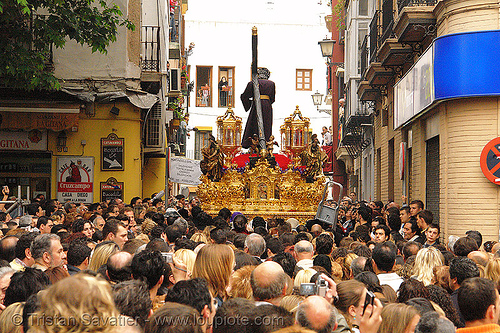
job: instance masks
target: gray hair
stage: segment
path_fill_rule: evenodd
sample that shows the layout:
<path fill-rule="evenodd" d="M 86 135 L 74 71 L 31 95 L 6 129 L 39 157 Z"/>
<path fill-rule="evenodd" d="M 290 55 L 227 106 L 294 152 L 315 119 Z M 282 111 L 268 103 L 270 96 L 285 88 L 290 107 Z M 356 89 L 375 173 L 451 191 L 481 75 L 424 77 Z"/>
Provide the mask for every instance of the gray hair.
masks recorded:
<path fill-rule="evenodd" d="M 422 316 L 417 325 L 415 329 L 415 333 L 454 333 L 455 329 L 454 325 L 451 321 L 446 318 L 442 318 L 438 313 L 434 311 L 430 311 L 422 315 Z"/>
<path fill-rule="evenodd" d="M 69 201 L 65 203 L 64 206 L 64 210 L 69 213 L 69 212 L 71 209 L 73 204 L 75 204 L 76 207 L 76 204 L 71 201 Z"/>
<path fill-rule="evenodd" d="M 455 235 L 450 235 L 448 238 L 448 247 L 452 252 L 454 247 L 454 246 L 456 242 L 460 237 Z"/>
<path fill-rule="evenodd" d="M 181 234 L 186 236 L 189 225 L 187 221 L 184 218 L 180 217 L 174 221 L 173 225 L 176 225 L 180 227 L 180 232 L 183 233 Z"/>
<path fill-rule="evenodd" d="M 308 244 L 305 246 L 301 246 L 300 243 L 302 242 L 297 242 L 299 243 L 295 244 L 294 249 L 296 253 L 302 253 L 306 252 L 308 253 L 312 253 L 314 252 L 314 248 L 312 244 L 313 243 L 307 242 Z"/>
<path fill-rule="evenodd" d="M 101 216 L 99 215 L 95 217 L 92 222 L 94 226 L 98 225 L 96 223 L 97 220 L 101 219 L 105 221 L 105 219 Z"/>
<path fill-rule="evenodd" d="M 15 269 L 14 271 L 11 267 L 7 266 L 5 267 L 0 267 L 0 279 L 1 279 L 6 275 L 10 273 L 15 273 Z"/>
<path fill-rule="evenodd" d="M 266 79 L 266 80 L 270 78 L 271 73 L 267 68 L 263 67 L 257 69 L 258 77 L 260 79 Z"/>
<path fill-rule="evenodd" d="M 279 277 L 271 281 L 268 285 L 261 285 L 255 280 L 254 271 L 252 271 L 250 278 L 250 282 L 254 298 L 261 301 L 269 300 L 274 299 L 282 295 L 283 289 L 287 286 L 288 276 L 285 272 L 280 272 Z"/>
<path fill-rule="evenodd" d="M 248 249 L 248 253 L 251 255 L 260 257 L 264 252 L 266 249 L 266 243 L 263 237 L 260 235 L 256 233 L 252 233 L 246 237 L 244 245 Z"/>
<path fill-rule="evenodd" d="M 336 324 L 336 313 L 335 309 L 330 304 L 329 308 L 330 312 L 330 316 L 328 321 L 325 326 L 320 329 L 312 322 L 308 319 L 307 313 L 310 309 L 310 305 L 306 302 L 301 302 L 298 307 L 296 314 L 296 320 L 299 325 L 305 328 L 310 329 L 316 332 L 321 333 L 326 333 L 333 332 Z"/>
<path fill-rule="evenodd" d="M 52 240 L 59 241 L 60 241 L 60 237 L 58 235 L 52 234 L 43 234 L 36 237 L 33 242 L 30 249 L 32 256 L 35 260 L 41 258 L 42 258 L 43 254 L 46 252 L 50 253 L 51 251 Z"/>
<path fill-rule="evenodd" d="M 367 258 L 363 256 L 360 256 L 352 260 L 350 267 L 353 275 L 354 277 L 360 273 L 364 271 L 364 269 L 366 262 Z"/>
<path fill-rule="evenodd" d="M 19 218 L 19 226 L 20 228 L 24 227 L 28 227 L 31 226 L 32 222 L 32 217 L 29 215 L 24 215 Z"/>

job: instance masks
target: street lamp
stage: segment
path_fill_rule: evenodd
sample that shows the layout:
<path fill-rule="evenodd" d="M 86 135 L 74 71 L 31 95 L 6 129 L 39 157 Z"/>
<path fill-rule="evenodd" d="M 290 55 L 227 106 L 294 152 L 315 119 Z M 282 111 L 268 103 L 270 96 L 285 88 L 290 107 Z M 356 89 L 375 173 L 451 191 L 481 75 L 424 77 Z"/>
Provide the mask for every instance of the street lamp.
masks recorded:
<path fill-rule="evenodd" d="M 317 91 L 315 91 L 317 92 L 311 95 L 313 102 L 314 105 L 318 107 L 319 107 L 322 103 L 323 94 L 322 94 Z"/>
<path fill-rule="evenodd" d="M 317 107 L 317 111 L 320 112 L 324 112 L 331 115 L 331 110 L 329 109 L 319 109 L 319 106 L 322 105 L 322 100 L 324 95 L 316 91 L 317 92 L 311 95 L 313 102 L 313 104 Z"/>
<path fill-rule="evenodd" d="M 330 63 L 331 56 L 332 58 L 334 45 L 336 41 L 334 40 L 325 39 L 323 40 L 318 42 L 318 43 L 320 46 L 322 54 L 323 57 L 327 58 L 328 63 Z"/>

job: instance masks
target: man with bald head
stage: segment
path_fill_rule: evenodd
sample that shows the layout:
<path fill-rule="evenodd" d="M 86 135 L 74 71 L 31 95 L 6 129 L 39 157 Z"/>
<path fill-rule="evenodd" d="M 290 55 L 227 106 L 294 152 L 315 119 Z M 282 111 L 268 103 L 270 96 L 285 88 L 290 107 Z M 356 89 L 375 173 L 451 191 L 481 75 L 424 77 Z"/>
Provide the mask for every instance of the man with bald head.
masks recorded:
<path fill-rule="evenodd" d="M 111 255 L 108 259 L 107 264 L 106 274 L 112 284 L 121 282 L 132 279 L 131 265 L 133 256 L 129 253 L 124 251 L 120 251 Z"/>
<path fill-rule="evenodd" d="M 311 233 L 315 239 L 317 237 L 323 232 L 322 226 L 318 224 L 314 224 L 311 228 Z"/>
<path fill-rule="evenodd" d="M 305 240 L 300 240 L 302 241 L 297 242 L 294 247 L 294 255 L 297 261 L 297 262 L 296 266 L 304 269 L 308 269 L 312 267 L 313 267 L 313 261 L 312 259 L 314 254 L 314 250 L 313 246 L 310 242 Z"/>
<path fill-rule="evenodd" d="M 480 251 L 471 251 L 467 256 L 468 258 L 472 260 L 477 264 L 481 265 L 485 268 L 489 261 L 489 256 L 486 252 Z"/>
<path fill-rule="evenodd" d="M 270 260 L 259 265 L 252 271 L 250 280 L 254 298 L 256 302 L 256 305 L 270 304 L 279 306 L 282 298 L 286 293 L 288 286 L 288 278 L 282 267 L 277 263 Z"/>
<path fill-rule="evenodd" d="M 326 299 L 320 296 L 313 295 L 308 297 L 305 301 L 301 302 L 297 310 L 296 319 L 296 323 L 305 328 L 318 332 L 333 332 L 337 327 L 335 312 L 333 307 Z"/>

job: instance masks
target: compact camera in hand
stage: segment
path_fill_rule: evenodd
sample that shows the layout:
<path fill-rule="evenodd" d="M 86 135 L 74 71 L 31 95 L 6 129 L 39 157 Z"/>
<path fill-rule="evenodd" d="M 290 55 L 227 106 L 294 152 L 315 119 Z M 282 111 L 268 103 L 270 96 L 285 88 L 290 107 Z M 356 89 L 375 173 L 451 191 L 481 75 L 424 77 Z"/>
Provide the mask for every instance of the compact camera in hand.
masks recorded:
<path fill-rule="evenodd" d="M 303 283 L 300 285 L 299 294 L 302 296 L 318 295 L 319 296 L 325 297 L 328 289 L 328 284 L 320 275 L 315 283 Z"/>

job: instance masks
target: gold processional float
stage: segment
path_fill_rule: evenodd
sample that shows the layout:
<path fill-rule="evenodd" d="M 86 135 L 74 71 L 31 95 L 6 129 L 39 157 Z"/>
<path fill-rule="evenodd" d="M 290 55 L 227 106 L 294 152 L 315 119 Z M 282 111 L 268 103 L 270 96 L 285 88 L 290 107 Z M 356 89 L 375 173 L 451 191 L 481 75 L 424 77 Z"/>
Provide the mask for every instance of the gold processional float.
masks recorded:
<path fill-rule="evenodd" d="M 309 137 L 309 118 L 302 116 L 298 106 L 280 128 L 282 149 L 280 153 L 273 153 L 273 148 L 277 145 L 272 135 L 266 145 L 266 149 L 259 149 L 258 140 L 253 140 L 249 153 L 241 154 L 241 117 L 235 116 L 232 108 L 228 108 L 224 115 L 217 118 L 217 140 L 211 134 L 207 146 L 202 149 L 203 158 L 200 165 L 203 174 L 197 190 L 197 194 L 202 203 L 202 208 L 210 214 L 215 215 L 224 207 L 244 214 L 250 219 L 256 216 L 267 218 L 280 217 L 286 219 L 293 217 L 303 223 L 315 217 L 321 200 L 326 192 L 325 179 L 322 168 L 327 156 L 321 147 L 316 133 Z"/>

